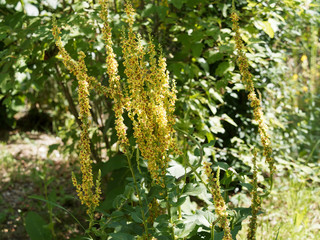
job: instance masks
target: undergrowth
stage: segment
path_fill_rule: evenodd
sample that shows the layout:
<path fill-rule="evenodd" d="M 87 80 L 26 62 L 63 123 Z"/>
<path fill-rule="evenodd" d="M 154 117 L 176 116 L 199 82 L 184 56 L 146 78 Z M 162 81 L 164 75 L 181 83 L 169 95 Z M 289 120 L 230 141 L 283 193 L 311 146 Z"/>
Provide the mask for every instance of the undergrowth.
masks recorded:
<path fill-rule="evenodd" d="M 275 179 L 275 188 L 270 195 L 270 198 L 262 204 L 263 214 L 259 216 L 256 240 L 277 239 L 279 240 L 284 239 L 296 240 L 303 239 L 320 239 L 320 207 L 319 203 L 320 193 L 320 187 L 313 184 L 308 183 L 305 179 L 297 177 L 294 173 L 290 175 Z M 244 223 L 244 229 L 239 234 L 237 238 L 238 240 L 242 240 L 246 239 L 245 229 L 248 229 L 248 224 Z"/>

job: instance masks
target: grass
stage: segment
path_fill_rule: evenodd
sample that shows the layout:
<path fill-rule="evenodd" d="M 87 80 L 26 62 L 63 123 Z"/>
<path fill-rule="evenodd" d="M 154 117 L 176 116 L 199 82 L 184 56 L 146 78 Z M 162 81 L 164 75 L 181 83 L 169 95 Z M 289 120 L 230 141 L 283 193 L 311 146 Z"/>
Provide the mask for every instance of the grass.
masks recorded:
<path fill-rule="evenodd" d="M 269 198 L 263 200 L 262 209 L 265 213 L 260 215 L 258 219 L 257 240 L 289 240 L 312 239 L 316 240 L 320 238 L 320 183 L 315 183 L 311 184 L 295 175 L 290 175 L 292 176 L 277 178 L 276 181 L 276 187 Z M 248 226 L 247 221 L 244 225 L 243 229 L 236 239 L 241 240 L 245 240 Z"/>

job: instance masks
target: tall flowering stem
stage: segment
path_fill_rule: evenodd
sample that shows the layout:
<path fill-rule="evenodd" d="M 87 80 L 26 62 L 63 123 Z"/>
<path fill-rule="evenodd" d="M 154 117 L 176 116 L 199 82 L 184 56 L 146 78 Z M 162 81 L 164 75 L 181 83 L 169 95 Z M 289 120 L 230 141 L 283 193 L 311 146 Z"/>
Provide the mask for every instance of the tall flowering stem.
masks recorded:
<path fill-rule="evenodd" d="M 169 149 L 176 149 L 173 135 L 175 132 L 173 126 L 175 122 L 173 113 L 175 108 L 176 92 L 174 83 L 170 87 L 169 80 L 169 76 L 166 70 L 166 63 L 165 58 L 161 54 L 158 60 L 156 57 L 157 53 L 151 38 L 146 48 L 142 44 L 141 37 L 134 32 L 133 28 L 135 12 L 131 4 L 127 1 L 125 9 L 126 15 L 127 31 L 123 30 L 121 42 L 125 71 L 126 79 L 121 80 L 118 73 L 118 64 L 112 46 L 113 46 L 111 30 L 108 21 L 108 1 L 104 0 L 100 0 L 101 9 L 100 16 L 104 23 L 102 31 L 106 46 L 107 60 L 107 73 L 109 77 L 109 92 L 110 96 L 114 101 L 114 110 L 116 117 L 116 128 L 119 140 L 122 146 L 122 150 L 126 153 L 128 160 L 129 167 L 131 171 L 138 196 L 140 205 L 142 206 L 142 202 L 137 181 L 135 177 L 131 162 L 131 152 L 129 142 L 126 135 L 126 127 L 123 121 L 123 113 L 127 112 L 133 126 L 134 134 L 138 147 L 137 151 L 148 161 L 148 168 L 154 183 L 160 185 L 165 188 L 164 174 L 165 175 L 169 160 L 167 156 Z M 144 215 L 146 215 L 142 212 L 143 221 L 145 226 L 146 235 L 148 236 L 148 229 Z M 174 231 L 172 234 L 174 239 Z"/>
<path fill-rule="evenodd" d="M 115 126 L 121 149 L 127 156 L 129 167 L 131 171 L 141 207 L 142 203 L 137 181 L 135 177 L 131 161 L 133 151 L 129 143 L 126 132 L 127 128 L 124 122 L 123 114 L 127 113 L 132 122 L 136 142 L 142 157 L 148 161 L 148 167 L 153 183 L 165 187 L 165 176 L 169 161 L 168 154 L 171 149 L 178 152 L 174 137 L 175 131 L 173 127 L 175 123 L 174 115 L 176 96 L 175 82 L 169 83 L 169 75 L 166 69 L 166 61 L 162 54 L 157 58 L 157 52 L 151 38 L 147 46 L 143 46 L 141 38 L 133 29 L 135 11 L 127 1 L 125 10 L 126 14 L 127 30 L 123 32 L 121 41 L 126 79 L 120 79 L 118 71 L 118 64 L 113 48 L 112 33 L 108 20 L 108 0 L 100 0 L 101 9 L 100 16 L 104 24 L 102 31 L 107 56 L 106 60 L 109 85 L 105 87 L 93 77 L 88 76 L 86 67 L 84 62 L 85 54 L 80 52 L 78 62 L 72 59 L 63 46 L 59 35 L 60 31 L 54 22 L 53 32 L 60 54 L 67 69 L 77 77 L 79 85 L 79 98 L 81 126 L 82 130 L 80 147 L 80 154 L 82 177 L 82 184 L 79 184 L 73 175 L 73 182 L 76 187 L 80 200 L 88 206 L 88 213 L 92 218 L 94 209 L 98 206 L 100 190 L 100 181 L 96 186 L 96 193 L 91 192 L 94 187 L 92 176 L 89 142 L 88 134 L 90 113 L 89 96 L 89 89 L 94 88 L 96 92 L 112 99 L 114 103 L 113 108 L 116 117 Z M 148 229 L 147 222 L 144 218 L 145 231 L 148 237 Z M 146 218 L 143 210 L 141 210 L 142 217 Z"/>
<path fill-rule="evenodd" d="M 252 212 L 252 216 L 250 219 L 249 227 L 248 232 L 247 239 L 250 240 L 256 240 L 257 219 L 257 215 L 259 210 L 261 201 L 260 202 L 260 197 L 258 196 L 257 189 L 257 171 L 256 160 L 257 154 L 255 151 L 253 159 L 253 178 L 252 182 L 253 188 L 251 194 L 252 198 L 251 203 Z"/>
<path fill-rule="evenodd" d="M 224 200 L 221 194 L 220 184 L 219 179 L 220 171 L 218 167 L 218 169 L 216 178 L 215 179 L 212 172 L 211 163 L 207 162 L 204 162 L 204 166 L 205 172 L 208 178 L 208 183 L 213 199 L 215 207 L 215 211 L 218 216 L 219 220 L 224 231 L 224 235 L 223 240 L 232 240 L 231 230 L 229 225 L 228 214 L 226 210 L 227 208 Z M 214 231 L 214 229 L 211 230 Z"/>
<path fill-rule="evenodd" d="M 134 32 L 133 28 L 135 11 L 130 3 L 126 3 L 125 11 L 127 16 L 126 20 L 127 26 L 127 32 L 123 31 L 121 42 L 125 69 L 126 81 L 120 81 L 120 77 L 118 73 L 118 64 L 112 46 L 113 46 L 111 30 L 108 21 L 108 0 L 100 0 L 101 9 L 100 16 L 104 23 L 102 31 L 106 46 L 106 50 L 107 56 L 106 60 L 109 79 L 109 92 L 110 96 L 114 101 L 114 110 L 116 117 L 116 128 L 119 140 L 123 147 L 124 152 L 128 150 L 129 144 L 126 134 L 126 127 L 123 121 L 123 113 L 126 111 L 133 124 L 134 136 L 136 140 L 142 156 L 148 160 L 148 168 L 150 173 L 156 184 L 165 186 L 163 179 L 168 163 L 167 153 L 169 149 L 176 149 L 175 142 L 173 136 L 175 132 L 173 128 L 175 121 L 173 113 L 175 108 L 176 94 L 175 83 L 169 84 L 169 77 L 166 67 L 166 60 L 162 55 L 157 59 L 155 46 L 150 38 L 147 48 L 142 45 L 141 37 Z"/>
<path fill-rule="evenodd" d="M 175 84 L 170 86 L 168 73 L 166 69 L 166 60 L 161 54 L 157 61 L 155 46 L 150 39 L 147 49 L 142 45 L 141 38 L 133 31 L 134 15 L 135 14 L 131 4 L 127 3 L 125 10 L 127 17 L 126 21 L 128 25 L 127 35 L 124 31 L 121 41 L 125 70 L 124 72 L 127 78 L 127 88 L 125 93 L 128 100 L 125 105 L 129 117 L 133 124 L 134 136 L 136 140 L 142 156 L 148 160 L 148 169 L 155 183 L 165 188 L 164 178 L 168 164 L 168 159 L 167 154 L 170 149 L 175 148 L 175 142 L 173 137 L 174 131 L 173 126 L 175 122 L 173 113 L 175 108 L 176 95 Z"/>
<path fill-rule="evenodd" d="M 80 109 L 79 117 L 81 121 L 80 153 L 80 159 L 82 178 L 82 182 L 79 184 L 74 174 L 72 176 L 72 180 L 82 204 L 87 205 L 87 213 L 90 217 L 90 221 L 89 230 L 92 226 L 94 218 L 94 212 L 99 203 L 101 192 L 100 184 L 101 178 L 100 172 L 95 184 L 94 185 L 91 163 L 92 165 L 90 146 L 89 132 L 88 134 L 90 121 L 89 119 L 91 115 L 90 113 L 89 94 L 90 82 L 95 82 L 94 78 L 88 76 L 84 60 L 85 56 L 84 52 L 79 52 L 78 61 L 73 60 L 62 45 L 61 38 L 59 37 L 60 31 L 56 24 L 54 19 L 53 26 L 53 34 L 58 48 L 64 64 L 69 71 L 75 75 L 78 81 L 78 98 Z"/>
<path fill-rule="evenodd" d="M 245 54 L 245 48 L 240 34 L 238 20 L 239 22 L 239 17 L 234 9 L 231 15 L 231 17 L 233 24 L 233 30 L 235 33 L 235 38 L 236 48 L 238 51 L 238 57 L 237 61 L 242 77 L 242 81 L 245 86 L 247 91 L 249 92 L 248 97 L 251 102 L 251 106 L 253 110 L 254 119 L 258 122 L 258 129 L 263 147 L 263 153 L 269 166 L 271 176 L 270 178 L 272 182 L 272 177 L 275 170 L 274 161 L 272 155 L 272 151 L 270 137 L 267 132 L 268 128 L 264 121 L 263 110 L 262 112 L 261 102 L 256 95 L 253 80 L 253 76 L 249 70 L 249 64 L 248 59 Z"/>
<path fill-rule="evenodd" d="M 109 77 L 109 95 L 114 101 L 113 109 L 115 113 L 115 126 L 117 133 L 118 138 L 123 150 L 123 152 L 127 152 L 129 145 L 128 139 L 126 135 L 126 131 L 127 127 L 125 126 L 124 121 L 123 114 L 125 109 L 125 105 L 129 100 L 124 94 L 122 90 L 120 79 L 118 72 L 118 63 L 116 59 L 116 56 L 113 50 L 113 44 L 112 37 L 111 28 L 108 22 L 108 0 L 100 0 L 99 2 L 101 6 L 100 18 L 103 20 L 104 25 L 102 30 L 103 38 L 105 42 L 106 53 L 107 55 L 106 59 L 107 69 L 107 73 Z"/>

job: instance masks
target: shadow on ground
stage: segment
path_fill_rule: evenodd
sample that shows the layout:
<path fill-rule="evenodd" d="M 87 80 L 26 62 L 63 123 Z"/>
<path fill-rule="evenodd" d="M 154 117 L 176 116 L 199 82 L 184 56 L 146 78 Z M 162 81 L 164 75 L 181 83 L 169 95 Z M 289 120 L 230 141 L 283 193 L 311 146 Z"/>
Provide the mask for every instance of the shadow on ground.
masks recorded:
<path fill-rule="evenodd" d="M 38 213 L 49 225 L 49 210 L 48 205 L 44 202 L 29 198 L 34 195 L 46 198 L 61 205 L 65 208 L 71 211 L 77 217 L 85 214 L 80 206 L 80 202 L 77 200 L 75 191 L 71 181 L 71 167 L 73 160 L 66 160 L 66 156 L 61 156 L 58 151 L 53 151 L 48 157 L 48 150 L 50 145 L 55 144 L 61 144 L 60 140 L 54 136 L 43 133 L 31 132 L 24 133 L 10 132 L 9 141 L 0 143 L 0 184 L 0 240 L 12 240 L 29 239 L 25 226 L 25 218 L 28 212 L 32 211 Z M 58 208 L 53 208 L 53 213 L 52 217 L 54 224 L 54 229 L 58 229 L 55 233 L 57 239 L 69 239 L 78 232 L 78 226 L 69 214 Z"/>

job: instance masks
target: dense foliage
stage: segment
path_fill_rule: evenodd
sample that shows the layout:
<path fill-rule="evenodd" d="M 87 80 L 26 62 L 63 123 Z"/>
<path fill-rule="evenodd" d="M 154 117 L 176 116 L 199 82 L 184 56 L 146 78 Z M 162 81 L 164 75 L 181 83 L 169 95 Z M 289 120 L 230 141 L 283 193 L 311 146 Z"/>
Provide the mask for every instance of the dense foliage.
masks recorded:
<path fill-rule="evenodd" d="M 150 171 L 150 163 L 147 152 L 148 144 L 141 150 L 142 143 L 137 134 L 137 125 L 141 126 L 138 97 L 128 95 L 123 104 L 119 98 L 118 86 L 104 94 L 104 89 L 97 90 L 95 80 L 102 86 L 109 86 L 113 80 L 110 71 L 110 61 L 105 61 L 111 49 L 105 51 L 106 34 L 100 14 L 101 6 L 97 1 L 1 1 L 0 3 L 0 103 L 0 132 L 13 129 L 51 131 L 63 140 L 63 145 L 51 145 L 50 151 L 57 149 L 66 154 L 80 154 L 80 160 L 85 161 L 83 154 L 89 154 L 93 162 L 93 175 L 96 180 L 100 168 L 102 197 L 99 207 L 89 208 L 90 225 L 85 224 L 85 218 L 79 220 L 87 230 L 71 236 L 75 238 L 84 235 L 99 239 L 133 239 L 138 236 L 142 238 L 177 239 L 222 239 L 229 226 L 234 240 L 242 225 L 242 221 L 252 214 L 251 207 L 239 205 L 237 199 L 238 193 L 249 193 L 257 187 L 262 200 L 268 195 L 270 175 L 258 134 L 259 121 L 251 121 L 255 117 L 248 99 L 248 87 L 240 80 L 243 71 L 237 61 L 239 53 L 231 18 L 232 1 L 186 0 L 133 0 L 132 5 L 136 12 L 129 28 L 126 22 L 125 3 L 121 1 L 110 1 L 108 15 L 115 61 L 119 64 L 118 73 L 124 89 L 131 87 L 128 76 L 134 76 L 139 70 L 128 73 L 130 58 L 141 45 L 149 50 L 145 54 L 149 64 L 140 67 L 152 66 L 153 54 L 165 56 L 170 78 L 174 83 L 172 92 L 167 91 L 165 98 L 172 99 L 176 87 L 175 119 L 168 120 L 174 127 L 165 129 L 173 135 L 166 138 L 160 134 L 161 122 L 157 122 L 155 130 L 145 127 L 144 131 L 165 143 L 175 136 L 178 149 L 160 157 L 168 158 L 162 167 L 168 168 L 165 174 Z M 300 173 L 300 162 L 306 167 L 317 166 L 320 155 L 319 147 L 320 127 L 316 120 L 320 118 L 320 105 L 318 57 L 319 1 L 241 1 L 234 1 L 236 12 L 239 16 L 239 35 L 245 46 L 248 67 L 247 71 L 251 73 L 257 101 L 261 101 L 269 131 L 277 167 L 276 175 L 284 175 L 283 169 Z M 46 225 L 46 221 L 35 212 L 30 212 L 25 219 L 27 231 L 31 239 L 39 239 L 39 233 L 49 239 L 65 235 L 54 228 L 54 220 L 37 234 L 31 224 Z M 68 72 L 78 68 L 96 79 L 87 81 L 91 88 L 82 103 L 78 93 L 87 91 L 81 77 Z M 119 115 L 127 127 L 128 149 L 119 143 Z M 61 46 L 57 47 L 52 32 L 52 19 L 54 15 L 61 30 Z M 152 101 L 157 84 L 144 86 L 140 91 L 153 92 L 144 101 Z M 141 44 L 124 50 L 134 32 Z M 75 171 L 74 181 L 82 178 L 77 163 L 70 171 Z M 153 67 L 138 73 L 152 79 Z M 38 197 L 52 206 L 58 206 L 54 199 Z M 317 181 L 317 172 L 309 172 L 309 181 Z M 153 182 L 160 175 L 163 179 L 164 188 Z M 85 202 L 80 185 L 75 182 L 80 199 Z M 130 103 L 120 115 L 115 108 Z M 72 58 L 77 60 L 81 50 L 80 58 L 77 63 L 62 64 Z M 253 154 L 257 157 L 258 175 L 253 165 Z M 216 210 L 218 205 L 224 210 L 228 206 L 227 215 Z M 168 106 L 166 112 L 169 117 L 173 109 Z M 62 46 L 69 56 L 61 54 Z M 208 163 L 204 169 L 201 164 L 202 160 Z M 91 111 L 83 105 L 91 103 Z M 211 190 L 221 188 L 221 194 Z M 126 33 L 129 29 L 129 36 L 126 44 Z M 249 233 L 250 239 L 254 239 L 254 233 Z M 226 233 L 224 239 L 232 239 Z M 259 183 L 251 182 L 258 177 Z M 90 172 L 84 179 L 92 177 Z M 84 138 L 91 141 L 84 144 Z M 90 198 L 97 198 L 98 193 Z"/>

